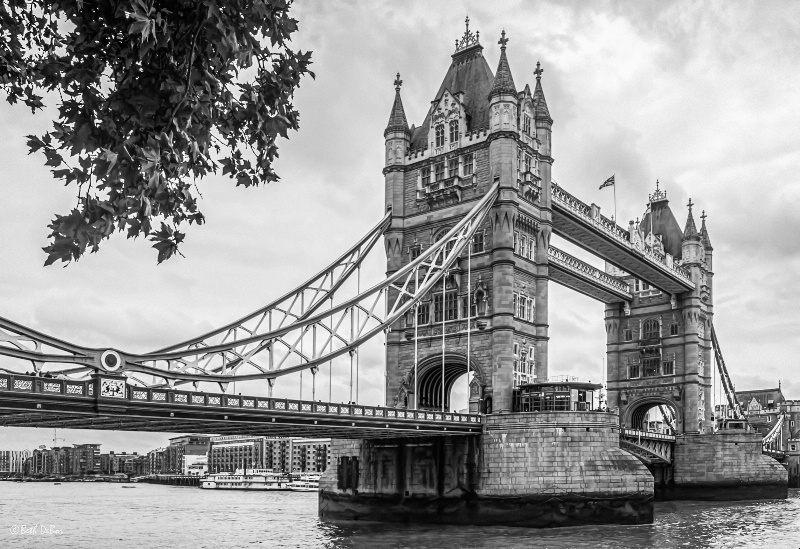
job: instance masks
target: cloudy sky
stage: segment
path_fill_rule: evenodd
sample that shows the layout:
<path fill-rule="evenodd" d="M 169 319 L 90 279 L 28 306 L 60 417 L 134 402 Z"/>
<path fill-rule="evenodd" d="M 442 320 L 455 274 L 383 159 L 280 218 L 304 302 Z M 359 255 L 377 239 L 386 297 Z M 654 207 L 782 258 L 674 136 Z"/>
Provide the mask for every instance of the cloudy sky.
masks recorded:
<path fill-rule="evenodd" d="M 119 236 L 103 244 L 101 251 L 65 268 L 43 266 L 48 223 L 54 212 L 65 213 L 73 206 L 75 190 L 53 181 L 40 156 L 27 156 L 24 134 L 44 132 L 50 125 L 47 112 L 33 116 L 22 107 L 0 106 L 3 145 L 0 149 L 0 315 L 78 344 L 146 352 L 186 338 L 243 315 L 286 291 L 329 262 L 380 219 L 383 199 L 383 133 L 393 98 L 394 73 L 401 72 L 403 101 L 410 123 L 420 124 L 448 67 L 455 39 L 463 33 L 466 14 L 480 34 L 485 56 L 494 71 L 499 55 L 498 37 L 503 29 L 510 40 L 507 52 L 517 87 L 534 82 L 532 72 L 538 59 L 544 68 L 543 85 L 554 124 L 553 136 L 554 178 L 571 193 L 613 212 L 612 190 L 598 191 L 598 184 L 616 172 L 618 217 L 623 221 L 641 216 L 658 177 L 682 225 L 689 197 L 706 213 L 715 262 L 715 321 L 732 378 L 740 390 L 776 386 L 781 379 L 786 396 L 800 399 L 800 381 L 795 350 L 800 344 L 800 185 L 800 56 L 800 4 L 793 2 L 748 3 L 580 2 L 363 2 L 359 3 L 298 1 L 293 10 L 300 23 L 295 46 L 312 52 L 317 79 L 304 81 L 295 99 L 301 113 L 301 130 L 280 144 L 279 182 L 261 189 L 237 189 L 227 178 L 209 178 L 200 184 L 207 225 L 189 228 L 182 257 L 157 266 L 155 253 L 144 240 L 128 241 Z M 602 305 L 552 284 L 550 308 L 550 373 L 600 379 L 605 343 Z M 59 431 L 66 443 L 101 442 L 104 450 L 146 451 L 165 443 L 168 435 Z M 378 404 L 383 398 L 381 341 L 361 353 L 360 401 Z M 0 448 L 28 448 L 51 443 L 51 430 L 0 428 Z M 378 256 L 364 275 L 377 282 L 383 266 Z M 347 400 L 346 380 L 335 380 L 334 400 Z"/>

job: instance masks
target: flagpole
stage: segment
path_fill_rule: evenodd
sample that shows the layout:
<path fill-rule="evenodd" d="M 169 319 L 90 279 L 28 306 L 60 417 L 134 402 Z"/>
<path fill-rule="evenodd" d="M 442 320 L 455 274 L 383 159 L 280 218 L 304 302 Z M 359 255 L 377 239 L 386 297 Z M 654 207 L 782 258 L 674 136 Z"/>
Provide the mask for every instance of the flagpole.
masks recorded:
<path fill-rule="evenodd" d="M 614 189 L 614 216 L 614 220 L 615 224 L 618 224 L 617 216 L 616 197 L 616 181 L 614 181 L 613 189 Z"/>

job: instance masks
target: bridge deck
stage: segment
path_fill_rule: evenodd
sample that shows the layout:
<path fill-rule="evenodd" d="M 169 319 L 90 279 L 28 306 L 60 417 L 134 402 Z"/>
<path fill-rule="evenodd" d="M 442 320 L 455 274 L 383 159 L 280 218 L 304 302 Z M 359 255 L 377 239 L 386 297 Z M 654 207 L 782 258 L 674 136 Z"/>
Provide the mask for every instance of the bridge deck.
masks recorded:
<path fill-rule="evenodd" d="M 632 301 L 633 297 L 630 292 L 627 284 L 618 278 L 608 274 L 596 268 L 553 246 L 549 246 L 548 250 L 549 268 L 550 279 L 564 286 L 605 303 L 617 303 L 627 301 Z"/>
<path fill-rule="evenodd" d="M 552 196 L 553 218 L 553 229 L 554 233 L 604 259 L 636 277 L 645 281 L 662 290 L 672 294 L 677 294 L 694 289 L 694 285 L 685 269 L 675 264 L 668 264 L 667 259 L 646 248 L 638 249 L 631 242 L 628 232 L 598 213 L 594 214 L 593 209 L 568 193 L 560 187 L 554 186 Z"/>
<path fill-rule="evenodd" d="M 480 434 L 482 430 L 482 416 L 452 413 L 318 402 L 137 387 L 126 384 L 124 378 L 97 375 L 90 381 L 83 382 L 28 376 L 0 374 L 0 426 L 6 426 L 171 432 L 191 432 L 277 436 L 301 436 L 343 438 L 377 438 L 418 436 Z"/>

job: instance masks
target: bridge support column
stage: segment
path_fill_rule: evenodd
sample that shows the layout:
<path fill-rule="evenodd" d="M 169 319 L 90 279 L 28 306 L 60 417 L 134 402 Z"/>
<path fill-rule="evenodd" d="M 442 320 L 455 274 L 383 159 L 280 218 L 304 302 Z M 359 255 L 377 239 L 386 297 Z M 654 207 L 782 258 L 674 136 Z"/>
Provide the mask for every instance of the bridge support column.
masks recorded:
<path fill-rule="evenodd" d="M 788 493 L 788 472 L 777 460 L 761 453 L 761 435 L 735 430 L 729 432 L 721 431 L 708 435 L 689 434 L 677 437 L 674 454 L 674 483 L 658 493 L 659 499 L 679 499 L 729 501 L 736 500 L 787 498 Z"/>
<path fill-rule="evenodd" d="M 544 527 L 614 523 L 635 524 L 653 522 L 653 476 L 638 459 L 619 448 L 616 414 L 595 412 L 550 412 L 529 414 L 517 413 L 487 416 L 483 437 L 458 436 L 356 441 L 331 441 L 332 465 L 320 481 L 319 511 L 321 519 Z"/>

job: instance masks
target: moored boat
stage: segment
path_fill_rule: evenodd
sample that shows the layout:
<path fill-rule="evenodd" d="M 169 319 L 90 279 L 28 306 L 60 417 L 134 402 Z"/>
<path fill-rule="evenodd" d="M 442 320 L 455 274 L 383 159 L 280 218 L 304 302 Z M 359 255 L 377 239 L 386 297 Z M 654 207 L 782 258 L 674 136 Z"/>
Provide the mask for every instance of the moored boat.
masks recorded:
<path fill-rule="evenodd" d="M 204 489 L 228 489 L 251 490 L 289 490 L 290 480 L 286 475 L 274 472 L 272 469 L 250 469 L 246 470 L 238 469 L 233 473 L 221 473 L 209 475 L 199 486 Z"/>

